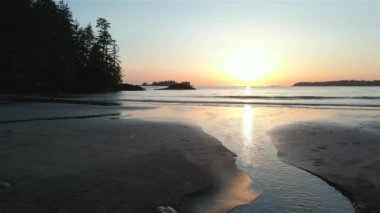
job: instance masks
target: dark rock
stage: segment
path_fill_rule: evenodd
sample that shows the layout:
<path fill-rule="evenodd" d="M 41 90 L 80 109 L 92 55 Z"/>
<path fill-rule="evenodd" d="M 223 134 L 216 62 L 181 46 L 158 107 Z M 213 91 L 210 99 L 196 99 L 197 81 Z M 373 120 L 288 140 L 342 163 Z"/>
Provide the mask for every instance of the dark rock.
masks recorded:
<path fill-rule="evenodd" d="M 7 182 L 3 181 L 0 181 L 0 192 L 1 192 L 6 189 L 12 186 L 11 185 L 11 184 Z"/>
<path fill-rule="evenodd" d="M 119 90 L 124 91 L 139 91 L 146 90 L 140 86 L 136 85 L 126 84 L 120 84 L 119 86 Z"/>

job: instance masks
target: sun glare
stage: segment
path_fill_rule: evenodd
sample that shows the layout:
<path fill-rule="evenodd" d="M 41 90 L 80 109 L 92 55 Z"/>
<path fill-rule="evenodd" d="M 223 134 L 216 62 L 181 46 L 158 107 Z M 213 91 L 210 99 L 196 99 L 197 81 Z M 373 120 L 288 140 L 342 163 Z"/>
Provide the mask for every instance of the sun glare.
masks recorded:
<path fill-rule="evenodd" d="M 248 84 L 256 82 L 254 81 L 259 81 L 264 79 L 270 76 L 274 69 L 274 65 L 270 58 L 263 54 L 256 52 L 244 51 L 246 52 L 241 52 L 233 56 L 226 60 L 224 67 L 224 71 L 227 76 L 236 80 Z"/>

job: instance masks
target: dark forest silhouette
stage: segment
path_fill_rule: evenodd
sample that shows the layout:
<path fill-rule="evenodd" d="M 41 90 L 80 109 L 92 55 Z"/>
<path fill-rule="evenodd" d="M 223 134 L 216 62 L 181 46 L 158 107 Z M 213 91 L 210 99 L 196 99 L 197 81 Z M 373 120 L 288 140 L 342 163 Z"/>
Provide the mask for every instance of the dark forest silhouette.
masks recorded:
<path fill-rule="evenodd" d="M 82 28 L 74 19 L 67 3 L 61 1 L 57 3 L 51 0 L 18 0 L 8 2 L 3 8 L 3 14 L 6 19 L 6 32 L 2 32 L 4 38 L 2 43 L 4 54 L 2 69 L 0 73 L 0 91 L 7 92 L 59 92 L 100 91 L 118 89 L 121 82 L 121 68 L 118 53 L 119 49 L 109 31 L 110 23 L 104 18 L 97 19 L 96 30 L 90 24 Z"/>

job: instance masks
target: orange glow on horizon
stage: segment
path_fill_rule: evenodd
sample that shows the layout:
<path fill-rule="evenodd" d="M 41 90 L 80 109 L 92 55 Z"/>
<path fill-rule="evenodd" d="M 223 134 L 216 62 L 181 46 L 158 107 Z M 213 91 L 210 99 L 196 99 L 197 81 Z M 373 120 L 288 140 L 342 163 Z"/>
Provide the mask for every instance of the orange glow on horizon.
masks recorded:
<path fill-rule="evenodd" d="M 244 51 L 236 51 L 232 54 L 225 53 L 213 60 L 209 62 L 205 59 L 198 64 L 184 63 L 182 64 L 178 63 L 174 66 L 170 64 L 161 64 L 156 66 L 136 67 L 131 67 L 125 68 L 124 82 L 136 84 L 141 84 L 144 82 L 150 83 L 154 81 L 171 80 L 180 81 L 189 81 L 195 86 L 290 86 L 297 82 L 306 81 L 322 81 L 345 80 L 375 80 L 380 78 L 380 74 L 379 67 L 361 66 L 352 67 L 348 64 L 344 64 L 334 61 L 327 65 L 325 61 L 312 61 L 306 58 L 300 58 L 297 60 L 291 60 L 289 56 L 266 54 L 255 51 L 244 50 Z"/>

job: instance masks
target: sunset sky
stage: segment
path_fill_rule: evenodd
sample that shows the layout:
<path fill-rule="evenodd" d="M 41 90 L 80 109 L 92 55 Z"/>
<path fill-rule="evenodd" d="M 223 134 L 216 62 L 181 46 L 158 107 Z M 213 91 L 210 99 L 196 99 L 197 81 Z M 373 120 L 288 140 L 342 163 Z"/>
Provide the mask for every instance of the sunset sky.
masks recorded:
<path fill-rule="evenodd" d="M 348 79 L 369 80 L 380 79 L 380 1 L 240 1 L 103 1 L 81 0 L 69 0 L 68 3 L 73 12 L 73 16 L 83 25 L 90 23 L 94 26 L 98 17 L 106 18 L 111 24 L 111 34 L 120 46 L 120 57 L 124 71 L 124 81 L 135 84 L 163 80 L 190 81 L 195 85 L 290 85 L 298 81 L 319 81 Z"/>

